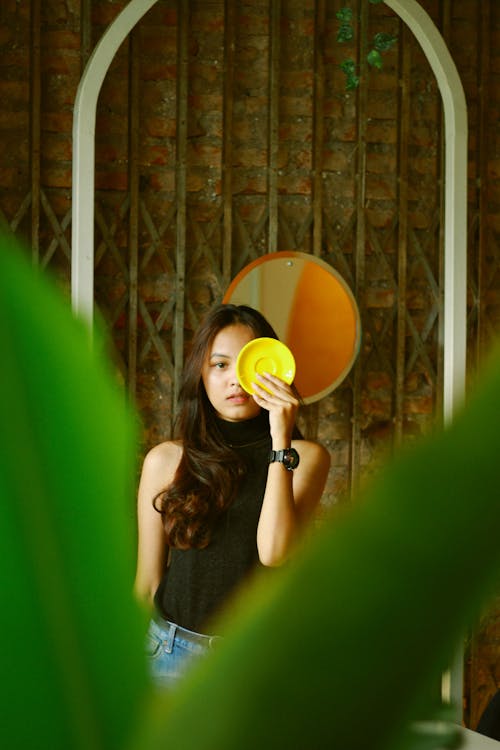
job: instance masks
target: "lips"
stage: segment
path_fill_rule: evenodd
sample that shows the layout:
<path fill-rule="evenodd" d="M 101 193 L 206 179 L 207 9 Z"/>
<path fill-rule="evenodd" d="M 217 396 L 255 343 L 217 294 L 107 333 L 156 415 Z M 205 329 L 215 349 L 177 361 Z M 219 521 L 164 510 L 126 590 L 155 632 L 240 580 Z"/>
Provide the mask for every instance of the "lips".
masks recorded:
<path fill-rule="evenodd" d="M 233 394 L 228 397 L 227 400 L 234 404 L 243 404 L 247 402 L 249 398 L 247 394 L 243 393 L 236 393 L 238 394 Z"/>

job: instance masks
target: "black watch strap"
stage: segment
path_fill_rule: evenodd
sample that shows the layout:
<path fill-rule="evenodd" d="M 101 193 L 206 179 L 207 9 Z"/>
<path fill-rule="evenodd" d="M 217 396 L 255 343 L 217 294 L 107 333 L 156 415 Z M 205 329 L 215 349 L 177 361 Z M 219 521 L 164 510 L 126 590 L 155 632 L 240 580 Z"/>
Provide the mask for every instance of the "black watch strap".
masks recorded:
<path fill-rule="evenodd" d="M 287 470 L 292 471 L 298 466 L 300 459 L 298 452 L 293 448 L 277 450 L 271 450 L 269 456 L 269 463 L 278 462 L 283 464 Z"/>

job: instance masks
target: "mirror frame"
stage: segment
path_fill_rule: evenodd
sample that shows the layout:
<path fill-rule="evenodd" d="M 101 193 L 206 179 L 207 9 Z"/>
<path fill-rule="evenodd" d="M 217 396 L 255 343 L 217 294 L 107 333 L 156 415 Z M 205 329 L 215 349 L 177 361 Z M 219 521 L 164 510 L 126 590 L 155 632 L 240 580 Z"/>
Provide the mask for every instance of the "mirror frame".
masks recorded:
<path fill-rule="evenodd" d="M 351 370 L 359 353 L 362 337 L 361 317 L 357 303 L 353 293 L 346 281 L 336 269 L 322 259 L 314 255 L 297 251 L 279 251 L 263 255 L 246 265 L 233 279 L 229 285 L 222 299 L 222 303 L 246 304 L 259 310 L 266 318 L 277 332 L 280 340 L 290 348 L 297 362 L 297 373 L 305 369 L 305 363 L 309 362 L 309 357 L 300 357 L 300 346 L 296 345 L 291 335 L 285 335 L 289 330 L 288 324 L 285 331 L 280 330 L 276 319 L 264 304 L 257 304 L 251 299 L 237 294 L 238 287 L 255 272 L 274 261 L 278 261 L 279 266 L 293 264 L 294 259 L 301 262 L 301 271 L 309 263 L 322 270 L 336 283 L 337 288 L 350 303 L 354 325 L 354 335 L 349 359 L 341 359 L 342 368 L 331 381 L 319 390 L 303 394 L 298 384 L 298 389 L 304 404 L 313 403 L 330 394 L 342 383 Z M 312 331 L 314 327 L 314 321 L 320 312 L 316 311 L 314 320 L 305 323 L 305 327 Z M 327 326 L 331 331 L 331 338 L 334 338 L 335 328 L 335 321 Z M 289 308 L 287 318 L 294 307 L 292 294 L 292 303 Z M 320 315 L 321 321 L 326 321 L 326 315 Z M 257 274 L 253 274 L 253 279 L 257 279 Z M 313 368 L 317 365 L 312 359 Z"/>

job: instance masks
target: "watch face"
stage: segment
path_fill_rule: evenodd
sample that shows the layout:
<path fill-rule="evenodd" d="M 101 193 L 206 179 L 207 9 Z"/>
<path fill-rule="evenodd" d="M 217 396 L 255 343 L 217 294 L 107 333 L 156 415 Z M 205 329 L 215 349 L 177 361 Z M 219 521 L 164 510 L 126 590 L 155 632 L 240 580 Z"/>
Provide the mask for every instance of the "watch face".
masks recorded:
<path fill-rule="evenodd" d="M 284 451 L 283 462 L 284 466 L 288 469 L 294 469 L 298 466 L 299 460 L 299 455 L 295 449 L 292 448 Z"/>
<path fill-rule="evenodd" d="M 271 449 L 269 456 L 270 463 L 274 462 L 278 462 L 283 464 L 286 469 L 291 471 L 297 467 L 299 463 L 300 459 L 298 452 L 293 448 L 275 451 Z"/>

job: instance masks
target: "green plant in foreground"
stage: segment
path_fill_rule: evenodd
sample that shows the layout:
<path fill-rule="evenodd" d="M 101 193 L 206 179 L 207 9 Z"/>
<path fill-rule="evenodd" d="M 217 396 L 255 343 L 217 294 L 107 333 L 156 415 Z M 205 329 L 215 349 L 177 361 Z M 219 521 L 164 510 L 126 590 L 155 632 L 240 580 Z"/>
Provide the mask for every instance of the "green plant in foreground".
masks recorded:
<path fill-rule="evenodd" d="M 465 628 L 496 583 L 500 556 L 497 542 L 500 510 L 497 500 L 497 418 L 500 396 L 500 361 L 497 356 L 482 386 L 450 429 L 429 439 L 388 467 L 352 507 L 331 518 L 288 566 L 255 583 L 220 621 L 227 640 L 192 672 L 174 696 L 155 695 L 146 684 L 142 653 L 145 618 L 131 598 L 134 545 L 133 511 L 134 421 L 98 354 L 89 350 L 88 333 L 45 279 L 25 262 L 20 250 L 0 241 L 0 337 L 3 359 L 0 405 L 2 448 L 0 463 L 0 555 L 4 575 L 2 619 L 2 730 L 5 747 L 22 749 L 225 750 L 269 749 L 410 750 L 444 747 L 446 738 L 409 731 L 411 721 L 435 716 L 432 688 L 452 656 Z"/>
<path fill-rule="evenodd" d="M 0 237 L 0 344 L 2 355 L 0 387 L 0 426 L 2 434 L 0 460 L 0 549 L 2 576 L 2 612 L 1 616 L 2 678 L 1 682 L 2 738 L 4 747 L 34 750 L 104 749 L 121 748 L 136 719 L 146 680 L 140 646 L 145 621 L 132 602 L 129 589 L 134 565 L 133 490 L 136 456 L 134 423 L 103 362 L 91 351 L 88 332 L 42 275 L 30 267 L 13 240 Z"/>

